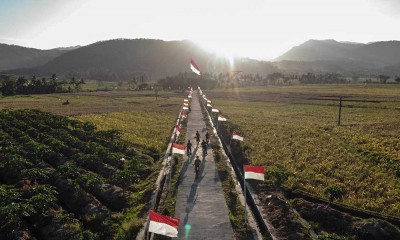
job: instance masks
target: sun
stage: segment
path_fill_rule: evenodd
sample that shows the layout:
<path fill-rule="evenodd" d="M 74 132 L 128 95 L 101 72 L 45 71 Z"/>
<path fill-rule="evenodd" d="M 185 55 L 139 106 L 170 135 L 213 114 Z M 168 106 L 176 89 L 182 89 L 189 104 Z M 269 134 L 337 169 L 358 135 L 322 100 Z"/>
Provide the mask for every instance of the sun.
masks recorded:
<path fill-rule="evenodd" d="M 224 42 L 213 41 L 203 40 L 193 40 L 194 43 L 205 50 L 206 51 L 213 53 L 215 53 L 217 57 L 225 58 L 225 59 L 229 61 L 231 68 L 231 70 L 234 70 L 234 62 L 235 58 L 240 57 L 235 50 L 235 47 L 231 44 Z"/>

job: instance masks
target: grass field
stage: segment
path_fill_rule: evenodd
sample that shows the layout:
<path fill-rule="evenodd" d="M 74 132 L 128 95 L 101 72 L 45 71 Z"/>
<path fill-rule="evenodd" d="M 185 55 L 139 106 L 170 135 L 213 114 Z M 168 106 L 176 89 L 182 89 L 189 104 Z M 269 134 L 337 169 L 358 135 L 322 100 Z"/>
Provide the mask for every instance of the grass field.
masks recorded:
<path fill-rule="evenodd" d="M 268 170 L 280 169 L 289 172 L 290 176 L 285 185 L 327 198 L 326 190 L 330 188 L 340 189 L 344 196 L 342 200 L 344 204 L 400 217 L 400 87 L 395 85 L 308 85 L 266 88 L 254 88 L 210 91 L 205 93 L 228 119 L 230 128 L 236 129 L 244 135 L 243 149 L 253 165 L 265 165 Z M 342 126 L 337 127 L 339 96 L 343 96 Z"/>

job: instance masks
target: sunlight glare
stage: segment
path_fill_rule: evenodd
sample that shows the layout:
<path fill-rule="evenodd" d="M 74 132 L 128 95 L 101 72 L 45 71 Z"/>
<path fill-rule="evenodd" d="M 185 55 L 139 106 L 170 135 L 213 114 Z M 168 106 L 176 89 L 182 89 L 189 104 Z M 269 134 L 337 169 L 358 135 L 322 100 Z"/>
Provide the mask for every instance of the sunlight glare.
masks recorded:
<path fill-rule="evenodd" d="M 195 43 L 206 51 L 210 52 L 215 53 L 217 57 L 223 58 L 227 60 L 229 62 L 231 70 L 235 70 L 234 67 L 234 58 L 239 57 L 237 53 L 234 51 L 234 47 L 227 44 L 222 43 L 215 41 L 206 41 L 202 40 L 204 41 L 194 41 Z"/>

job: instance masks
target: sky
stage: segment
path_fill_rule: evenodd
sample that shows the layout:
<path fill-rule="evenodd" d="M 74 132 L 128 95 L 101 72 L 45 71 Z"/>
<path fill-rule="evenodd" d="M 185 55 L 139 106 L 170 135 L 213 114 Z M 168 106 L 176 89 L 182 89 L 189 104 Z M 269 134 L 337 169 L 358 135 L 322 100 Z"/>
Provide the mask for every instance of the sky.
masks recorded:
<path fill-rule="evenodd" d="M 0 0 L 0 43 L 4 43 L 43 49 L 81 45 L 86 45 L 99 41 L 120 38 L 150 38 L 166 40 L 191 40 L 206 50 L 215 52 L 224 57 L 240 56 L 263 60 L 273 60 L 293 47 L 311 39 L 332 39 L 343 41 L 367 43 L 377 41 L 400 40 L 400 0 L 204 0 L 198 1 L 184 0 L 22 0 Z"/>

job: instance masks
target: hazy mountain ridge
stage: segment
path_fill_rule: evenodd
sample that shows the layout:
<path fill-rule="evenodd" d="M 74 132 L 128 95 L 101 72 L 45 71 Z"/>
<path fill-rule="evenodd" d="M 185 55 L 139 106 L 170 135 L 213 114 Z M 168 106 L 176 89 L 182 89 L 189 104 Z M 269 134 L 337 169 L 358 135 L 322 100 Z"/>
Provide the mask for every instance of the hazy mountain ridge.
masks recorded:
<path fill-rule="evenodd" d="M 105 41 L 97 42 L 65 53 L 36 68 L 13 70 L 7 72 L 18 74 L 26 74 L 49 75 L 56 72 L 58 75 L 82 77 L 91 79 L 114 80 L 130 80 L 134 74 L 146 74 L 151 82 L 164 77 L 176 75 L 180 72 L 190 72 L 189 64 L 192 57 L 199 66 L 202 72 L 210 72 L 217 73 L 238 70 L 263 74 L 267 74 L 278 70 L 269 62 L 258 61 L 244 58 L 235 59 L 234 67 L 232 67 L 227 59 L 218 57 L 215 54 L 207 52 L 198 47 L 190 41 L 166 41 L 150 39 L 117 39 Z"/>
<path fill-rule="evenodd" d="M 313 71 L 317 71 L 327 69 L 335 69 L 335 64 L 338 72 L 347 73 L 395 73 L 400 72 L 395 66 L 400 65 L 400 41 L 386 41 L 367 43 L 368 44 L 356 43 L 340 42 L 333 40 L 310 40 L 300 45 L 295 47 L 276 59 L 277 65 L 288 70 L 302 70 L 306 64 Z M 290 65 L 289 69 L 284 67 Z"/>
<path fill-rule="evenodd" d="M 58 56 L 70 50 L 69 48 L 59 49 L 42 50 L 33 48 L 28 48 L 15 45 L 1 44 L 0 42 L 0 71 L 3 70 L 21 68 L 30 68 L 40 66 L 44 64 Z"/>
<path fill-rule="evenodd" d="M 347 75 L 400 74 L 400 41 L 377 42 L 365 44 L 361 43 L 341 42 L 333 40 L 310 40 L 300 45 L 295 47 L 272 62 L 254 60 L 247 58 L 236 58 L 232 67 L 229 60 L 205 51 L 190 41 L 168 41 L 149 39 L 116 39 L 98 42 L 85 46 L 80 46 L 47 50 L 41 50 L 10 45 L 0 44 L 0 70 L 14 68 L 3 72 L 19 75 L 50 75 L 54 73 L 69 78 L 73 76 L 88 79 L 95 79 L 117 81 L 128 81 L 136 74 L 143 74 L 147 76 L 147 80 L 154 81 L 167 76 L 173 76 L 181 72 L 190 72 L 189 63 L 191 57 L 195 60 L 203 72 L 222 73 L 239 70 L 248 73 L 264 75 L 275 72 L 299 73 L 316 72 L 333 72 Z"/>

